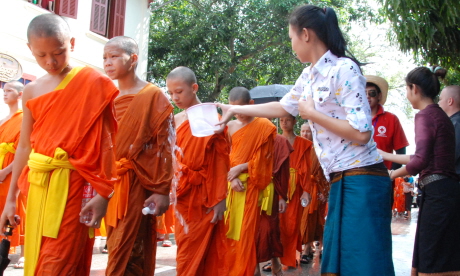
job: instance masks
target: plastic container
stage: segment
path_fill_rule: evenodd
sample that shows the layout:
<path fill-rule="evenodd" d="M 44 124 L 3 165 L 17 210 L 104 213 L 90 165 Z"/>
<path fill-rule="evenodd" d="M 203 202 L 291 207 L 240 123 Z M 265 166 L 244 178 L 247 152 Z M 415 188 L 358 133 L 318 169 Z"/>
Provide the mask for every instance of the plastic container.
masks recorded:
<path fill-rule="evenodd" d="M 156 204 L 152 203 L 148 206 L 143 208 L 142 211 L 143 215 L 153 214 L 155 211 L 155 205 Z"/>
<path fill-rule="evenodd" d="M 209 136 L 215 134 L 213 133 L 221 127 L 216 126 L 219 122 L 218 112 L 217 111 L 217 107 L 212 103 L 203 103 L 191 107 L 186 110 L 191 129 L 192 135 L 196 137 L 204 137 Z"/>
<path fill-rule="evenodd" d="M 97 195 L 97 194 L 96 190 L 92 187 L 90 183 L 85 183 L 83 189 L 83 196 L 81 208 L 82 210 L 90 200 Z M 80 217 L 80 222 L 86 224 L 91 222 L 92 218 L 93 215 L 91 211 Z"/>
<path fill-rule="evenodd" d="M 307 199 L 303 198 L 301 200 L 301 206 L 303 207 L 307 207 L 308 206 L 308 202 Z"/>

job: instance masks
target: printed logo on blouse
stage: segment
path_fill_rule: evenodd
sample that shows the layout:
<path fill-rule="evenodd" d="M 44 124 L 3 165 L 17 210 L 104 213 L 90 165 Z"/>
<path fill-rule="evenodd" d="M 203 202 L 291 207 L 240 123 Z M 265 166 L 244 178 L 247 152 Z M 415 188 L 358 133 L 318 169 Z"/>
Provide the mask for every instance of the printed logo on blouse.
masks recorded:
<path fill-rule="evenodd" d="M 379 126 L 377 130 L 378 132 L 377 136 L 382 137 L 387 137 L 386 132 L 386 128 L 383 126 Z"/>

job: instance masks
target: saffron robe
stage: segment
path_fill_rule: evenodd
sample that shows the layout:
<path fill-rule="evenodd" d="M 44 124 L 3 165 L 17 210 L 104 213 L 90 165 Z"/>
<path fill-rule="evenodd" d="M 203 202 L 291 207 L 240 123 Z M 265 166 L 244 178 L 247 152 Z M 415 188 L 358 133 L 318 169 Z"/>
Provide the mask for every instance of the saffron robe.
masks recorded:
<path fill-rule="evenodd" d="M 177 219 L 175 236 L 177 245 L 177 275 L 198 276 L 228 275 L 228 272 L 224 266 L 226 249 L 225 225 L 223 219 L 214 224 L 210 223 L 215 211 L 206 212 L 211 208 L 226 198 L 227 192 L 227 174 L 229 170 L 229 144 L 225 132 L 205 137 L 192 137 L 189 121 L 185 120 L 177 129 L 177 145 L 182 150 L 176 154 L 179 165 L 178 172 L 180 176 L 176 190 L 176 211 Z"/>
<path fill-rule="evenodd" d="M 172 142 L 174 137 L 173 108 L 166 96 L 159 88 L 151 84 L 147 84 L 143 89 L 136 94 L 125 95 L 115 99 L 115 107 L 119 130 L 116 136 L 116 151 L 118 180 L 115 184 L 115 194 L 109 203 L 109 207 L 105 220 L 107 227 L 107 244 L 109 252 L 109 259 L 105 275 L 153 275 L 155 269 L 156 249 L 156 218 L 150 215 L 142 215 L 144 201 L 154 193 L 169 195 L 173 173 L 172 164 Z M 128 177 L 124 178 L 121 173 Z"/>
<path fill-rule="evenodd" d="M 330 182 L 327 181 L 323 173 L 322 167 L 320 165 L 314 149 L 311 152 L 311 177 L 310 188 L 311 202 L 309 206 L 303 209 L 303 212 L 301 222 L 301 226 L 302 244 L 306 244 L 315 241 L 322 241 L 324 232 L 325 218 L 327 213 L 326 209 L 327 199 L 330 189 Z M 324 199 L 322 202 L 319 198 L 319 194 L 323 195 Z"/>
<path fill-rule="evenodd" d="M 156 232 L 160 234 L 173 234 L 175 231 L 175 222 L 174 209 L 175 211 L 174 205 L 170 205 L 168 209 L 163 215 L 156 218 L 157 219 Z"/>
<path fill-rule="evenodd" d="M 89 238 L 89 228 L 80 222 L 79 214 L 82 208 L 83 190 L 84 184 L 89 182 L 102 197 L 109 198 L 113 191 L 113 182 L 112 178 L 115 174 L 114 133 L 118 130 L 114 114 L 113 101 L 119 92 L 111 80 L 90 67 L 72 69 L 61 83 L 56 90 L 27 101 L 26 105 L 29 109 L 34 120 L 30 141 L 34 152 L 50 157 L 54 156 L 56 149 L 60 148 L 68 154 L 68 160 L 75 169 L 70 172 L 67 198 L 65 202 L 65 207 L 57 238 L 42 236 L 38 260 L 33 260 L 27 257 L 29 238 L 37 239 L 35 235 L 38 229 L 29 229 L 29 220 L 40 219 L 32 212 L 42 212 L 45 208 L 38 206 L 31 205 L 31 199 L 32 195 L 28 195 L 28 215 L 26 222 L 25 250 L 26 258 L 24 276 L 72 275 L 78 276 L 89 275 L 94 239 Z M 27 165 L 21 175 L 18 184 L 23 194 L 27 194 L 29 188 L 28 175 L 30 170 Z"/>
<path fill-rule="evenodd" d="M 393 210 L 394 212 L 395 208 L 398 213 L 401 213 L 405 211 L 405 198 L 404 189 L 403 191 L 404 183 L 403 185 L 404 179 L 401 177 L 399 177 L 394 180 L 394 188 L 393 192 L 394 194 L 392 210 Z"/>
<path fill-rule="evenodd" d="M 246 193 L 245 199 L 244 210 L 239 240 L 228 239 L 228 243 L 226 263 L 230 270 L 230 275 L 247 276 L 253 276 L 257 263 L 258 265 L 256 243 L 256 238 L 260 223 L 260 209 L 259 200 L 261 192 L 268 186 L 271 180 L 273 168 L 274 148 L 274 139 L 276 135 L 276 128 L 268 119 L 262 118 L 255 118 L 252 122 L 236 131 L 232 136 L 232 146 L 230 157 L 231 167 L 241 164 L 248 163 L 248 177 L 246 190 L 239 193 Z M 229 230 L 233 229 L 232 221 L 233 209 L 227 209 L 227 220 L 226 224 Z M 236 191 L 230 190 L 228 200 L 235 196 Z"/>
<path fill-rule="evenodd" d="M 290 174 L 290 169 L 289 155 L 294 150 L 287 139 L 281 135 L 277 134 L 274 141 L 274 157 L 272 179 L 275 190 L 271 215 L 269 215 L 264 211 L 262 211 L 259 230 L 258 229 L 257 246 L 258 263 L 264 262 L 276 257 L 283 257 L 283 247 L 281 243 L 280 234 L 279 209 L 279 197 L 280 197 L 287 201 L 288 186 Z"/>
<path fill-rule="evenodd" d="M 284 250 L 284 255 L 281 259 L 281 263 L 288 266 L 296 267 L 296 251 L 301 251 L 301 235 L 300 226 L 303 208 L 300 202 L 300 198 L 303 192 L 305 191 L 311 194 L 311 160 L 312 142 L 302 137 L 296 136 L 293 146 L 294 150 L 290 155 L 290 168 L 295 170 L 291 175 L 288 207 L 285 213 L 280 214 L 281 236 L 281 240 Z M 295 177 L 295 181 L 291 179 Z"/>
<path fill-rule="evenodd" d="M 0 165 L 0 170 L 5 168 L 13 162 L 15 153 L 11 152 L 11 150 L 15 151 L 18 145 L 23 114 L 22 110 L 18 110 L 11 118 L 0 125 L 0 144 L 4 144 L 5 149 L 0 149 L 0 161 L 4 160 Z M 13 231 L 13 235 L 10 239 L 11 244 L 11 248 L 15 248 L 16 246 L 24 244 L 25 218 L 25 214 L 26 198 L 21 192 L 18 197 L 16 210 L 21 219 L 21 224 Z M 3 211 L 8 193 L 12 175 L 10 172 L 0 184 L 0 213 Z M 6 151 L 6 146 L 10 149 Z"/>

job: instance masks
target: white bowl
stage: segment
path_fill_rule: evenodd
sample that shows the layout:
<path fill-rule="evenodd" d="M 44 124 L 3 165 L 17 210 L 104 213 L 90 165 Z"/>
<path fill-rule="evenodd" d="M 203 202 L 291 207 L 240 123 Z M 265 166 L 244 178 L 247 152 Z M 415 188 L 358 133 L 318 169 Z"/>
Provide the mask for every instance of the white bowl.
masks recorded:
<path fill-rule="evenodd" d="M 219 123 L 218 111 L 217 113 L 217 107 L 212 103 L 203 103 L 201 104 L 195 105 L 191 107 L 186 110 L 191 129 L 192 135 L 196 137 L 204 137 L 208 136 L 213 135 L 215 131 L 220 127 L 215 125 Z"/>

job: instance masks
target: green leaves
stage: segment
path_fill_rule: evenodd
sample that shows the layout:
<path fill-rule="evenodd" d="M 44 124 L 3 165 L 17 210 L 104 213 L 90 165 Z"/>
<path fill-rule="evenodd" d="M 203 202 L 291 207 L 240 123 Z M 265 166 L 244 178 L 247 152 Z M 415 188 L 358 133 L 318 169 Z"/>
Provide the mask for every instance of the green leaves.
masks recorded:
<path fill-rule="evenodd" d="M 200 87 L 199 96 L 202 101 L 226 100 L 225 95 L 234 86 L 244 86 L 250 89 L 257 85 L 280 84 L 293 84 L 304 67 L 293 55 L 288 34 L 288 15 L 297 6 L 306 3 L 301 0 L 174 0 L 166 1 L 161 2 L 155 1 L 152 5 L 148 69 L 148 79 L 163 85 L 166 75 L 177 66 L 186 66 L 195 71 Z M 365 1 L 337 0 L 311 1 L 315 5 L 333 7 L 337 12 L 342 26 L 346 27 L 350 21 L 376 18 Z"/>

